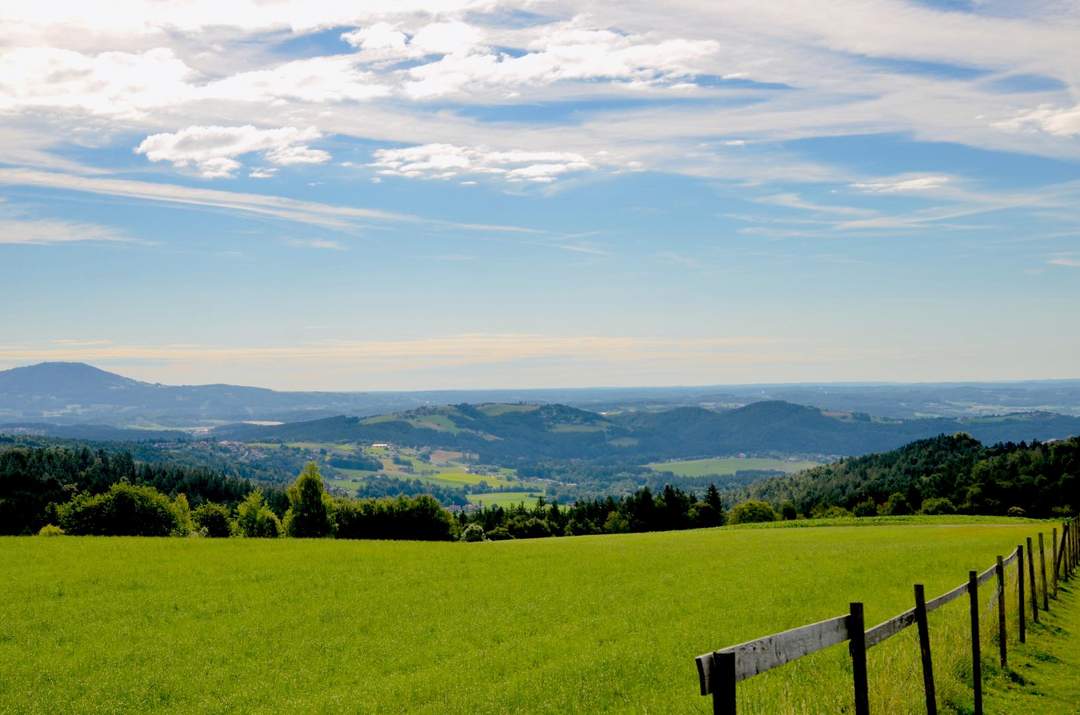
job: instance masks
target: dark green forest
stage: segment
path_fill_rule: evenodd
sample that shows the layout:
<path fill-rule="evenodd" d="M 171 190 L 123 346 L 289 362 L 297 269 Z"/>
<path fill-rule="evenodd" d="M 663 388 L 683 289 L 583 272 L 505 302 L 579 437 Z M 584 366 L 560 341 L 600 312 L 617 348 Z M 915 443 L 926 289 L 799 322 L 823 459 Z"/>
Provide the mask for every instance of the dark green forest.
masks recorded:
<path fill-rule="evenodd" d="M 1073 513 L 1080 504 L 1080 437 L 1045 443 L 1005 443 L 987 447 L 966 433 L 921 440 L 889 452 L 845 459 L 788 477 L 767 479 L 751 486 L 747 494 L 774 503 L 790 501 L 801 514 L 812 515 L 830 507 L 840 507 L 861 515 L 875 513 L 950 512 L 990 515 L 1021 515 L 1044 517 Z"/>

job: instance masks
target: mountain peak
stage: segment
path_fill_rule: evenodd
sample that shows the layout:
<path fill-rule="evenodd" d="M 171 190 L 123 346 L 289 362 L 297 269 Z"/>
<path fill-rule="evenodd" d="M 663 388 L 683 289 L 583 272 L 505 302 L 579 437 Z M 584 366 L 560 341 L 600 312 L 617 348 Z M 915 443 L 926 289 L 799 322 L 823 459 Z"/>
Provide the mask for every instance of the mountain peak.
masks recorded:
<path fill-rule="evenodd" d="M 101 369 L 82 362 L 44 362 L 0 372 L 0 392 L 13 393 L 36 393 L 78 390 L 84 390 L 90 387 L 103 388 L 128 388 L 140 384 L 139 382 Z"/>

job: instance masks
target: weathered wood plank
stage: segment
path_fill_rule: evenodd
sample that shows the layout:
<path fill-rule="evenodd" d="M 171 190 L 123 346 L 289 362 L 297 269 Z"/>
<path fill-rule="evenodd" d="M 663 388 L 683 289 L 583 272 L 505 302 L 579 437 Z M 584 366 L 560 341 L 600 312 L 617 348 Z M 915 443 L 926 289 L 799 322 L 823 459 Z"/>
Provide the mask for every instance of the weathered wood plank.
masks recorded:
<path fill-rule="evenodd" d="M 994 577 L 996 572 L 996 563 L 977 576 L 979 585 L 981 585 L 985 583 Z"/>
<path fill-rule="evenodd" d="M 819 650 L 848 640 L 848 614 L 721 649 L 717 653 L 734 653 L 736 657 L 736 683 Z M 712 693 L 712 672 L 713 652 L 696 657 L 702 696 Z"/>
<path fill-rule="evenodd" d="M 915 609 L 912 608 L 877 625 L 867 630 L 865 634 L 866 647 L 868 649 L 884 641 L 916 623 Z"/>
<path fill-rule="evenodd" d="M 929 613 L 952 601 L 966 594 L 968 589 L 968 584 L 964 583 L 948 592 L 937 597 L 927 602 L 926 607 Z"/>

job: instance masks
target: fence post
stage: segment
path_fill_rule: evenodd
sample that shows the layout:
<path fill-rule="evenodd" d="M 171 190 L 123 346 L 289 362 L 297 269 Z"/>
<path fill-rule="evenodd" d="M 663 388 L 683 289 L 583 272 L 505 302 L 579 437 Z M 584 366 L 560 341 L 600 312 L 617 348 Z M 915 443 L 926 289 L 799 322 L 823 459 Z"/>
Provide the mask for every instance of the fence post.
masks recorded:
<path fill-rule="evenodd" d="M 735 653 L 713 652 L 712 685 L 713 715 L 736 715 L 736 705 Z"/>
<path fill-rule="evenodd" d="M 927 616 L 924 588 L 924 584 L 914 584 L 915 602 L 915 615 L 918 629 L 924 684 L 927 715 L 937 715 L 936 699 Z"/>
<path fill-rule="evenodd" d="M 869 704 L 865 636 L 864 610 L 862 603 L 852 602 L 849 606 L 850 610 L 849 623 L 849 649 L 852 661 L 855 708 L 855 715 L 869 715 Z"/>
<path fill-rule="evenodd" d="M 982 687 L 981 662 L 979 609 L 978 594 L 978 575 L 976 571 L 970 571 L 968 586 L 971 616 L 972 673 L 974 689 L 974 715 L 982 715 L 983 710 L 982 703 Z"/>
<path fill-rule="evenodd" d="M 1038 541 L 1040 561 L 1040 577 L 1042 589 L 1043 611 L 1049 611 L 1049 592 L 1047 584 L 1046 568 L 1044 550 L 1044 534 L 1040 531 L 1038 534 Z"/>
<path fill-rule="evenodd" d="M 1019 642 L 1022 643 L 1026 642 L 1026 633 L 1025 612 L 1026 606 L 1024 588 L 1025 573 L 1024 564 L 1024 553 L 1022 545 L 1017 545 L 1017 552 L 1018 574 L 1018 628 Z"/>
<path fill-rule="evenodd" d="M 1003 557 L 999 555 L 996 559 L 997 609 L 998 609 L 998 629 L 999 655 L 1000 665 L 1002 669 L 1007 668 L 1007 638 L 1005 592 L 1005 574 L 1004 570 Z"/>
<path fill-rule="evenodd" d="M 1065 580 L 1069 580 L 1069 570 L 1067 554 L 1069 547 L 1069 540 L 1071 537 L 1071 530 L 1068 522 L 1063 522 L 1062 530 L 1061 559 L 1061 578 Z"/>
<path fill-rule="evenodd" d="M 1057 529 L 1055 526 L 1052 530 L 1052 561 L 1051 565 L 1053 590 L 1053 597 L 1056 601 L 1058 597 L 1058 580 L 1057 557 L 1058 553 L 1057 542 Z"/>
<path fill-rule="evenodd" d="M 1031 537 L 1027 537 L 1026 540 L 1028 564 L 1028 571 L 1030 591 L 1030 596 L 1032 612 L 1032 619 L 1035 624 L 1039 623 L 1037 585 L 1036 587 L 1032 541 Z"/>

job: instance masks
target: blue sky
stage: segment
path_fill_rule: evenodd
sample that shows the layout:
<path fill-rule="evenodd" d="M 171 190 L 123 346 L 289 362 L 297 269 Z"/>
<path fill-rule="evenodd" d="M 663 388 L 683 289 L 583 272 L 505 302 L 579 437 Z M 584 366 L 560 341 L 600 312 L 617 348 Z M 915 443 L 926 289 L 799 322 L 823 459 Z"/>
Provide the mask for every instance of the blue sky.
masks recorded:
<path fill-rule="evenodd" d="M 1065 3 L 837 1 L 826 10 L 811 2 L 573 2 L 474 0 L 300 3 L 121 0 L 104 9 L 57 2 L 5 2 L 0 17 L 0 369 L 45 360 L 83 360 L 139 378 L 171 383 L 233 382 L 289 389 L 377 389 L 699 384 L 858 380 L 915 381 L 1078 377 L 1080 262 L 1080 9 Z"/>

